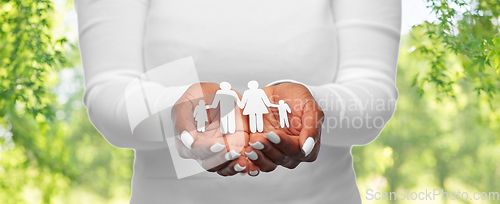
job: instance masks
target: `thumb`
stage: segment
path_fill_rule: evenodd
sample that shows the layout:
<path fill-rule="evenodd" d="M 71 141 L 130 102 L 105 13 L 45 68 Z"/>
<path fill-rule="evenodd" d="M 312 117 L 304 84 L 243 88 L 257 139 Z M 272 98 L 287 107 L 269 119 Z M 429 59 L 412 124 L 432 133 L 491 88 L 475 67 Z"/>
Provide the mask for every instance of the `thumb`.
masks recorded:
<path fill-rule="evenodd" d="M 315 144 L 320 140 L 321 135 L 321 131 L 323 120 L 324 115 L 318 104 L 312 100 L 305 105 L 302 117 L 302 129 L 299 135 L 299 141 L 302 152 L 306 157 L 309 155 L 314 148 Z"/>
<path fill-rule="evenodd" d="M 299 138 L 299 142 L 301 149 L 301 150 L 305 157 L 307 157 L 311 152 L 314 148 L 316 143 L 319 139 L 316 134 L 310 134 L 310 131 L 303 129 L 300 133 Z"/>

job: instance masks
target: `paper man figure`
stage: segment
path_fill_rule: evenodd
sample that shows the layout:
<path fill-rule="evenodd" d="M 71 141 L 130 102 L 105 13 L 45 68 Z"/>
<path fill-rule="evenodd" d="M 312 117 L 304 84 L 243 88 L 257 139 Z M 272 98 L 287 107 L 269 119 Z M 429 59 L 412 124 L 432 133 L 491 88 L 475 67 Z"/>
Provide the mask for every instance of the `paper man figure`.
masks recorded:
<path fill-rule="evenodd" d="M 287 129 L 289 127 L 289 123 L 287 113 L 291 113 L 291 109 L 290 108 L 284 101 L 285 100 L 279 100 L 278 111 L 279 112 L 280 124 L 281 128 L 282 128 L 286 125 Z"/>
<path fill-rule="evenodd" d="M 231 85 L 227 82 L 221 82 L 219 85 L 221 89 L 216 92 L 214 99 L 211 105 L 207 106 L 207 108 L 216 108 L 220 103 L 220 129 L 223 134 L 230 133 L 234 133 L 236 129 L 235 113 L 234 108 L 235 110 L 235 104 L 240 104 L 239 98 L 236 92 L 231 89 Z"/>
<path fill-rule="evenodd" d="M 208 117 L 207 115 L 205 102 L 204 100 L 200 100 L 199 103 L 200 104 L 196 106 L 194 110 L 193 115 L 194 118 L 197 123 L 197 128 L 198 132 L 205 132 L 205 125 L 207 121 L 208 123 Z"/>
<path fill-rule="evenodd" d="M 251 133 L 255 133 L 257 129 L 259 132 L 263 132 L 263 114 L 269 113 L 267 107 L 277 107 L 277 105 L 272 104 L 269 100 L 266 94 L 263 90 L 258 88 L 259 85 L 257 81 L 251 80 L 253 81 L 248 82 L 248 86 L 249 90 L 246 90 L 243 95 L 240 103 L 237 103 L 241 110 L 244 108 L 243 115 L 249 115 L 249 122 Z"/>

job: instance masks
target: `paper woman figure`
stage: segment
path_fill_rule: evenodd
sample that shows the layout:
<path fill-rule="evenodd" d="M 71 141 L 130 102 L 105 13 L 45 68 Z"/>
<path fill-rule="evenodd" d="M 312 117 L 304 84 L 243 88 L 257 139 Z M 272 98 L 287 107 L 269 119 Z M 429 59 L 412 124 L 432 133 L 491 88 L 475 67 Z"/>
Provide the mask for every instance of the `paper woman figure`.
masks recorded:
<path fill-rule="evenodd" d="M 194 110 L 193 115 L 194 118 L 197 123 L 197 128 L 198 132 L 205 132 L 205 125 L 207 121 L 208 123 L 208 119 L 205 102 L 204 100 L 200 100 L 199 103 L 200 104 L 196 106 Z"/>
<path fill-rule="evenodd" d="M 251 132 L 255 133 L 257 129 L 259 132 L 263 132 L 263 114 L 269 113 L 267 107 L 278 107 L 271 103 L 267 97 L 266 93 L 261 89 L 258 88 L 259 85 L 257 81 L 251 80 L 253 81 L 248 82 L 248 86 L 249 90 L 246 90 L 243 94 L 241 102 L 237 105 L 242 109 L 244 108 L 243 115 L 249 115 L 249 124 Z"/>
<path fill-rule="evenodd" d="M 279 100 L 278 105 L 278 109 L 280 121 L 280 125 L 282 129 L 285 125 L 288 129 L 289 125 L 288 117 L 287 113 L 291 113 L 291 110 L 289 106 L 283 101 L 285 100 Z"/>
<path fill-rule="evenodd" d="M 220 103 L 220 129 L 223 134 L 230 133 L 234 133 L 236 129 L 235 112 L 235 104 L 240 103 L 239 98 L 236 92 L 231 89 L 231 85 L 227 82 L 221 82 L 219 86 L 220 86 L 221 90 L 218 90 L 215 95 L 214 99 L 211 105 L 207 106 L 209 108 L 216 108 Z"/>

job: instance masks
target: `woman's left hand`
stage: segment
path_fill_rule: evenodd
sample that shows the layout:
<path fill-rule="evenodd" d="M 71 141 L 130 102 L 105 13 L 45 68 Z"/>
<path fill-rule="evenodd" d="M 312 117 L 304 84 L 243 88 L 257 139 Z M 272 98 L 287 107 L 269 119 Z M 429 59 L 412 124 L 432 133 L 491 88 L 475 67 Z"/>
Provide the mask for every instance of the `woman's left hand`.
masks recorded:
<path fill-rule="evenodd" d="M 321 129 L 324 118 L 324 114 L 322 110 L 307 88 L 301 84 L 293 83 L 284 83 L 263 88 L 267 96 L 273 104 L 278 104 L 278 100 L 283 100 L 288 104 L 291 109 L 291 113 L 288 113 L 289 127 L 281 128 L 278 108 L 274 107 L 268 107 L 269 113 L 264 115 L 264 129 L 263 133 L 250 133 L 250 146 L 246 147 L 245 153 L 249 159 L 248 162 L 249 166 L 248 173 L 252 176 L 256 176 L 259 170 L 265 172 L 269 172 L 274 170 L 279 165 L 292 169 L 296 167 L 302 162 L 311 162 L 315 161 L 318 155 L 320 147 Z"/>

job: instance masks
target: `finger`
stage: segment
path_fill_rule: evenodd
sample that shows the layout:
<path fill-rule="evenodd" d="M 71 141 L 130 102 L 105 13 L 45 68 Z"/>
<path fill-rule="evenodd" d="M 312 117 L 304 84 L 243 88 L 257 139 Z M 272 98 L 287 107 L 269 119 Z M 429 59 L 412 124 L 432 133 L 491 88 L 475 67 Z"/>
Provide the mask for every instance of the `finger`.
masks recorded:
<path fill-rule="evenodd" d="M 251 166 L 253 165 L 259 166 L 253 163 L 255 163 L 260 164 L 260 160 L 258 160 L 258 156 L 259 157 L 257 152 L 260 152 L 257 150 L 255 150 L 251 147 L 247 147 L 246 151 L 245 152 L 246 156 L 248 157 L 250 162 L 252 162 L 252 164 L 249 164 L 249 172 L 254 170 L 255 169 Z M 287 168 L 292 169 L 296 168 L 300 163 L 301 161 L 297 159 L 291 159 L 293 158 L 287 156 L 281 163 L 280 165 Z M 309 158 L 313 161 L 316 159 L 312 157 L 315 154 L 310 154 Z M 296 150 L 300 152 L 299 148 Z M 255 172 L 253 173 L 257 173 L 259 172 Z M 264 164 L 262 165 L 267 165 L 265 164 Z M 319 152 L 319 147 L 318 150 Z"/>
<path fill-rule="evenodd" d="M 248 139 L 248 135 L 246 132 L 242 131 L 236 131 L 235 133 L 227 134 L 225 135 L 227 143 L 228 149 L 229 150 L 233 150 L 237 152 L 241 152 L 243 149 L 248 143 L 247 144 Z"/>
<path fill-rule="evenodd" d="M 183 100 L 179 99 L 172 109 L 172 119 L 174 124 L 174 133 L 176 137 L 178 137 L 190 150 L 191 145 L 195 138 L 193 136 L 196 132 L 195 122 L 192 115 L 193 111 L 193 105 L 191 101 L 184 98 Z"/>
<path fill-rule="evenodd" d="M 314 148 L 315 144 L 320 140 L 321 133 L 321 129 L 324 117 L 323 112 L 315 100 L 310 100 L 304 105 L 304 109 L 302 117 L 302 128 L 299 135 L 299 141 L 302 152 L 306 158 Z"/>
<path fill-rule="evenodd" d="M 272 144 L 263 133 L 253 133 L 250 139 L 250 141 L 249 145 L 263 153 L 268 158 L 274 163 L 279 165 L 280 164 L 285 160 L 287 156 Z"/>
<path fill-rule="evenodd" d="M 301 154 L 301 150 L 299 140 L 299 136 L 290 135 L 281 130 L 274 130 L 264 134 L 271 143 L 288 157 L 294 157 Z"/>
<path fill-rule="evenodd" d="M 259 150 L 255 149 L 251 147 L 247 147 L 245 150 L 245 153 L 253 165 L 257 166 L 260 171 L 265 172 L 270 172 L 276 169 L 277 165 L 277 164 L 272 161 L 267 157 Z M 251 167 L 253 171 L 255 171 L 255 167 Z"/>
<path fill-rule="evenodd" d="M 301 162 L 300 160 L 296 159 L 289 159 L 282 164 L 280 165 L 282 166 L 289 169 L 295 169 Z"/>
<path fill-rule="evenodd" d="M 187 159 L 198 159 L 196 160 L 204 159 L 213 155 L 225 149 L 224 141 L 221 137 L 211 138 L 198 137 L 198 138 L 193 144 L 191 149 L 188 148 L 182 140 L 175 136 L 175 144 L 180 157 Z"/>
<path fill-rule="evenodd" d="M 185 146 L 189 149 L 191 149 L 193 144 L 197 137 L 197 131 L 195 127 L 192 122 L 184 120 L 179 120 L 181 121 L 176 122 L 174 126 L 175 136 L 176 138 L 180 139 Z"/>
<path fill-rule="evenodd" d="M 198 139 L 193 143 L 192 148 L 190 151 L 192 156 L 198 159 L 204 159 L 214 155 L 217 153 L 222 151 L 226 149 L 225 143 L 223 138 L 221 137 L 207 138 L 198 137 Z"/>
<path fill-rule="evenodd" d="M 187 148 L 184 144 L 179 138 L 175 137 L 175 143 L 177 151 L 180 157 L 186 159 L 194 159 L 194 158 L 191 154 L 190 149 Z"/>
<path fill-rule="evenodd" d="M 247 131 L 248 122 L 247 117 L 243 116 L 240 109 L 235 107 L 234 112 L 234 118 L 235 124 L 234 132 L 226 134 L 225 136 L 226 136 L 227 143 L 229 150 L 234 150 L 237 152 L 241 152 L 244 147 L 247 146 L 249 139 L 249 135 Z"/>
<path fill-rule="evenodd" d="M 312 162 L 316 160 L 319 154 L 321 145 L 321 141 L 318 141 L 314 146 L 314 147 L 310 154 L 303 159 L 303 161 L 308 162 Z"/>
<path fill-rule="evenodd" d="M 260 170 L 258 166 L 254 164 L 251 160 L 247 160 L 248 168 L 247 166 L 247 171 L 248 175 L 252 176 L 253 177 L 258 176 L 260 172 Z"/>
<path fill-rule="evenodd" d="M 301 145 L 301 154 L 305 157 L 309 156 L 309 155 L 315 147 L 317 142 L 320 140 L 316 141 L 315 142 L 314 138 L 317 138 L 318 134 L 311 134 L 311 132 L 307 130 L 303 129 L 300 133 L 299 137 L 299 141 Z"/>
<path fill-rule="evenodd" d="M 238 153 L 233 151 L 225 152 L 227 151 L 222 151 L 212 156 L 202 160 L 199 160 L 200 165 L 205 169 L 208 171 L 213 172 L 217 171 L 223 168 L 230 162 L 240 157 L 242 155 Z"/>
<path fill-rule="evenodd" d="M 217 171 L 218 174 L 224 176 L 231 176 L 241 172 L 242 173 L 246 173 L 247 171 L 247 167 L 248 167 L 246 158 L 245 156 L 241 156 L 236 159 L 232 161 L 227 165 L 221 169 Z"/>

